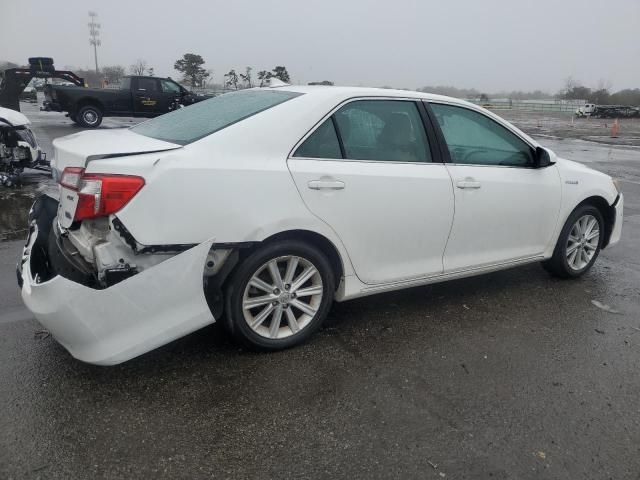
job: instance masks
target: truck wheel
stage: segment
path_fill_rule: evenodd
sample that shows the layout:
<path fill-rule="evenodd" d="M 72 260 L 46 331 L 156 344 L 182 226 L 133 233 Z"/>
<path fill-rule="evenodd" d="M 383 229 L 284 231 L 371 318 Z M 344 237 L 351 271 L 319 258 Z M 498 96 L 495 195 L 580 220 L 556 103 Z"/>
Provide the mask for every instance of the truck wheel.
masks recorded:
<path fill-rule="evenodd" d="M 91 105 L 86 105 L 79 110 L 77 114 L 76 119 L 77 123 L 82 126 L 88 128 L 97 128 L 101 124 L 103 116 L 102 111 L 98 107 Z"/>

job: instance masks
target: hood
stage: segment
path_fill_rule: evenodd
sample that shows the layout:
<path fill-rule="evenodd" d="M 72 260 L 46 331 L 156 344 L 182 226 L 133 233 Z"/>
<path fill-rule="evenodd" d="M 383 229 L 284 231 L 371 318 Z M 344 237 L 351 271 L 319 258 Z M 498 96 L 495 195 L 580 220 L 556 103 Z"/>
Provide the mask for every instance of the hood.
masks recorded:
<path fill-rule="evenodd" d="M 25 115 L 17 111 L 8 108 L 0 107 L 0 125 L 9 123 L 8 124 L 15 127 L 20 126 L 26 126 L 30 124 L 30 122 Z"/>
<path fill-rule="evenodd" d="M 90 162 L 96 160 L 138 154 L 158 152 L 182 148 L 182 146 L 138 134 L 127 128 L 120 129 L 106 129 L 80 132 L 53 140 L 54 154 L 54 160 L 51 165 L 59 172 L 70 166 L 77 167 L 84 167 Z"/>

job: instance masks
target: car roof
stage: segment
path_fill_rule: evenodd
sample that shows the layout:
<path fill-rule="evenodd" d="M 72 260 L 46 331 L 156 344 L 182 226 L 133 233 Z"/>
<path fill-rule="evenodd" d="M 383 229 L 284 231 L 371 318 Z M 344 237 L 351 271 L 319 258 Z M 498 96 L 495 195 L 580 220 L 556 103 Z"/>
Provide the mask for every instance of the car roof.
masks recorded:
<path fill-rule="evenodd" d="M 286 85 L 287 86 L 265 87 L 268 89 L 275 89 L 321 96 L 331 96 L 338 98 L 347 99 L 357 97 L 385 97 L 408 98 L 437 101 L 454 104 L 476 107 L 476 105 L 461 99 L 440 95 L 409 90 L 367 87 L 336 86 L 316 85 L 306 85 L 302 86 Z"/>

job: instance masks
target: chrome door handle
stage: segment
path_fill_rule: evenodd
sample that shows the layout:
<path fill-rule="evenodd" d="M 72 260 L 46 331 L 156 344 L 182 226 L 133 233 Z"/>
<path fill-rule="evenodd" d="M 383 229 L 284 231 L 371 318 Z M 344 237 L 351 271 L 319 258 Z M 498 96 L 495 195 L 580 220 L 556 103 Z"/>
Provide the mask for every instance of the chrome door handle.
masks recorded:
<path fill-rule="evenodd" d="M 458 181 L 456 184 L 457 187 L 461 189 L 477 189 L 481 188 L 481 183 L 477 181 L 463 180 L 465 181 Z"/>
<path fill-rule="evenodd" d="M 345 188 L 345 183 L 341 181 L 335 180 L 312 180 L 308 182 L 308 188 L 315 190 L 327 189 L 332 190 L 339 190 Z"/>

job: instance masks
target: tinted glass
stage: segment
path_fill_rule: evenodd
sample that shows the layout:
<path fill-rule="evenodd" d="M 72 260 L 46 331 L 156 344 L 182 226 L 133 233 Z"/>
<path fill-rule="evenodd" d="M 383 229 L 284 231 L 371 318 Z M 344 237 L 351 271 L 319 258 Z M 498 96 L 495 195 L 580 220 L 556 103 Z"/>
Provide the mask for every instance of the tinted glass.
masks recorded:
<path fill-rule="evenodd" d="M 171 81 L 167 80 L 160 80 L 161 84 L 162 90 L 165 93 L 180 93 L 181 91 L 179 86 L 175 83 Z"/>
<path fill-rule="evenodd" d="M 338 138 L 334 126 L 333 121 L 329 118 L 309 136 L 293 155 L 296 157 L 323 158 L 338 159 L 342 158 Z"/>
<path fill-rule="evenodd" d="M 122 90 L 130 90 L 131 86 L 131 78 L 129 77 L 125 77 L 120 81 L 119 88 Z"/>
<path fill-rule="evenodd" d="M 280 90 L 247 90 L 229 93 L 185 107 L 152 119 L 131 128 L 131 130 L 139 134 L 158 139 L 183 145 L 193 142 L 235 123 L 303 94 Z"/>
<path fill-rule="evenodd" d="M 138 80 L 138 89 L 141 90 L 145 90 L 148 92 L 157 91 L 158 87 L 157 83 L 159 83 L 154 79 L 141 78 L 139 79 Z"/>
<path fill-rule="evenodd" d="M 517 166 L 530 166 L 534 163 L 531 149 L 526 143 L 514 134 L 485 115 L 463 107 L 437 104 L 430 104 L 442 131 L 449 149 L 452 163 L 467 164 Z"/>
<path fill-rule="evenodd" d="M 335 115 L 345 151 L 347 159 L 409 162 L 430 162 L 431 158 L 427 139 L 422 121 L 416 103 L 408 101 L 382 100 L 362 100 L 352 102 L 341 108 Z"/>

